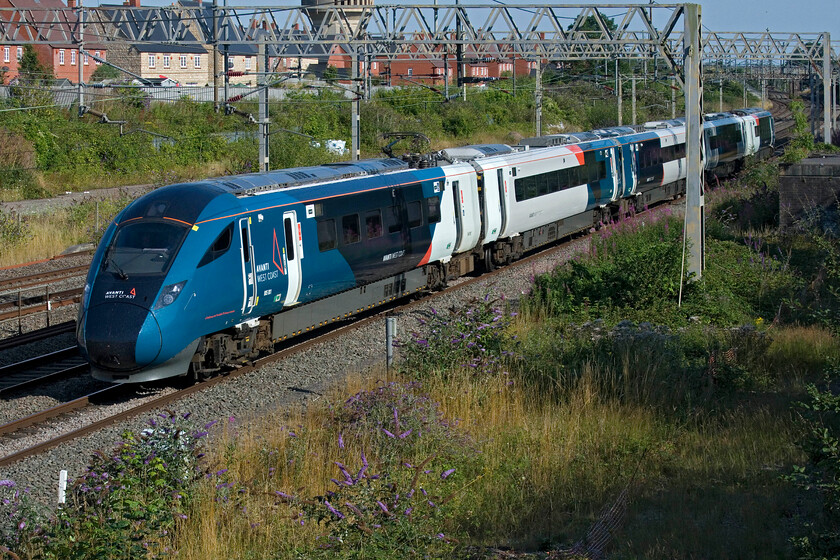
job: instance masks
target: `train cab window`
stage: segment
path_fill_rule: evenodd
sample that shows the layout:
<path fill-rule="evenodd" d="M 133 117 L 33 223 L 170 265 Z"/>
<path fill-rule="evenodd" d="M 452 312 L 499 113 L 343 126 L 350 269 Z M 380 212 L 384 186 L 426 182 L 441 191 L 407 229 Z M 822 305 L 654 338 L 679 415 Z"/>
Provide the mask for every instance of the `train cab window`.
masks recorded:
<path fill-rule="evenodd" d="M 428 223 L 438 223 L 441 221 L 440 204 L 440 199 L 437 197 L 432 197 L 427 199 Z"/>
<path fill-rule="evenodd" d="M 347 215 L 342 218 L 343 244 L 347 245 L 359 242 L 361 238 L 360 234 L 359 219 L 358 214 L 350 214 L 352 215 Z"/>
<path fill-rule="evenodd" d="M 231 223 L 225 229 L 216 239 L 206 252 L 198 264 L 198 268 L 202 267 L 207 264 L 215 260 L 227 252 L 231 245 L 233 234 L 233 223 Z"/>
<path fill-rule="evenodd" d="M 145 220 L 126 224 L 119 227 L 103 261 L 103 269 L 114 272 L 122 277 L 128 277 L 134 274 L 151 275 L 165 273 L 169 267 L 189 231 L 188 227 L 170 221 Z"/>
<path fill-rule="evenodd" d="M 373 239 L 381 237 L 383 233 L 381 211 L 375 210 L 367 213 L 365 217 L 365 222 L 367 239 Z"/>
<path fill-rule="evenodd" d="M 334 249 L 337 247 L 337 237 L 334 219 L 318 220 L 317 223 L 317 233 L 319 249 L 322 252 Z"/>
<path fill-rule="evenodd" d="M 421 226 L 423 222 L 422 211 L 421 203 L 418 200 L 414 202 L 410 202 L 407 206 L 408 220 L 408 224 L 409 228 L 415 228 Z"/>

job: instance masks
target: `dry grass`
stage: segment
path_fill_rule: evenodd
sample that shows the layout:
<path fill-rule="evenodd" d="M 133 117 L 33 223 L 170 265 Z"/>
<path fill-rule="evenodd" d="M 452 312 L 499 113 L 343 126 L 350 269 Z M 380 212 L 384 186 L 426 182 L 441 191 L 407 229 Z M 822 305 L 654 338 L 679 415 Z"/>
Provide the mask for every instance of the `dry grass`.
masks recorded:
<path fill-rule="evenodd" d="M 792 504 L 792 493 L 778 479 L 778 474 L 800 458 L 789 416 L 765 406 L 747 406 L 682 416 L 640 402 L 621 402 L 615 398 L 614 381 L 595 366 L 589 366 L 579 381 L 561 389 L 525 387 L 505 375 L 475 376 L 473 369 L 426 380 L 422 389 L 441 404 L 442 411 L 476 442 L 479 453 L 458 466 L 460 486 L 449 509 L 449 530 L 465 534 L 475 545 L 507 545 L 531 551 L 547 543 L 571 543 L 582 537 L 597 514 L 629 483 L 634 497 L 627 532 L 616 539 L 620 557 L 677 558 L 707 557 L 705 551 L 732 558 L 763 547 L 785 547 L 785 536 L 771 527 Z M 235 480 L 242 493 L 233 492 L 229 502 L 219 501 L 214 477 L 205 484 L 189 520 L 185 521 L 174 545 L 183 559 L 234 557 L 263 558 L 292 558 L 313 550 L 322 527 L 308 521 L 302 527 L 294 509 L 276 497 L 275 489 L 308 497 L 325 493 L 336 475 L 335 460 L 357 469 L 361 450 L 370 448 L 365 441 L 349 442 L 340 450 L 332 431 L 325 429 L 331 414 L 326 402 L 264 419 L 248 427 L 230 428 L 216 446 L 213 469 L 227 467 L 226 480 Z M 350 394 L 373 388 L 375 376 L 355 376 L 327 399 L 340 403 Z M 678 533 L 690 527 L 704 532 L 684 538 Z"/>
<path fill-rule="evenodd" d="M 51 257 L 61 253 L 70 246 L 87 240 L 87 228 L 83 225 L 73 225 L 68 223 L 69 211 L 65 210 L 58 210 L 35 217 L 29 216 L 22 218 L 28 228 L 28 232 L 24 239 L 19 243 L 11 245 L 7 244 L 0 245 L 0 266 L 9 266 Z M 10 218 L 17 219 L 17 215 Z"/>

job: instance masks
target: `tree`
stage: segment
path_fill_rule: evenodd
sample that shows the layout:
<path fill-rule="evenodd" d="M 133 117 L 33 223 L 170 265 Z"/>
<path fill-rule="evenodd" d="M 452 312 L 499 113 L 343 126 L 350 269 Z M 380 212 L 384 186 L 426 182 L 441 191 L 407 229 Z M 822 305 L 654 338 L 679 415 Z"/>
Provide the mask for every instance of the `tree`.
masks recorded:
<path fill-rule="evenodd" d="M 22 56 L 19 62 L 19 82 L 23 84 L 32 86 L 43 85 L 47 80 L 51 80 L 55 77 L 40 60 L 37 53 L 32 45 L 24 45 Z"/>
<path fill-rule="evenodd" d="M 110 65 L 106 64 L 101 64 L 93 73 L 90 78 L 94 81 L 101 81 L 107 79 L 117 79 L 121 77 L 121 72 L 116 68 Z"/>
<path fill-rule="evenodd" d="M 568 26 L 567 30 L 571 31 L 582 32 L 584 38 L 594 40 L 602 38 L 605 30 L 611 33 L 617 29 L 617 25 L 613 19 L 599 14 L 598 17 L 591 15 L 587 16 L 579 25 L 577 21 Z M 589 75 L 599 73 L 601 66 L 604 62 L 596 60 L 583 60 L 570 62 L 568 73 L 575 77 L 582 75 Z"/>
<path fill-rule="evenodd" d="M 22 56 L 19 62 L 18 85 L 10 91 L 20 107 L 41 107 L 38 112 L 51 111 L 48 107 L 54 104 L 54 99 L 51 91 L 45 87 L 54 77 L 52 73 L 40 60 L 36 51 L 32 45 L 26 44 L 23 50 Z"/>
<path fill-rule="evenodd" d="M 323 72 L 323 80 L 327 82 L 332 82 L 337 80 L 338 76 L 338 72 L 337 68 L 333 65 L 329 65 Z"/>

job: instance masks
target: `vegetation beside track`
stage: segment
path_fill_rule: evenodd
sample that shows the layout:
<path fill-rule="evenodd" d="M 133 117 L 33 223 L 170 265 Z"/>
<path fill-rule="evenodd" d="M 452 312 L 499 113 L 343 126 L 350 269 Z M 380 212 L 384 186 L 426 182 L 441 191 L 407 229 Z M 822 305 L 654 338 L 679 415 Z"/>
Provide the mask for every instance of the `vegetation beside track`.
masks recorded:
<path fill-rule="evenodd" d="M 201 451 L 205 427 L 187 427 L 179 414 L 156 419 L 146 434 L 127 434 L 115 452 L 95 458 L 92 472 L 74 488 L 73 505 L 51 519 L 1 481 L 10 503 L 0 507 L 0 543 L 23 558 L 496 558 L 498 546 L 544 558 L 549 550 L 587 548 L 583 539 L 591 527 L 597 536 L 607 536 L 610 558 L 830 558 L 840 553 L 840 248 L 819 216 L 778 231 L 777 168 L 763 162 L 711 194 L 707 228 L 707 268 L 700 282 L 680 283 L 682 222 L 667 213 L 609 225 L 594 237 L 590 253 L 534 280 L 530 293 L 517 308 L 490 297 L 450 310 L 438 310 L 402 342 L 400 371 L 352 379 L 322 403 L 241 426 L 225 420 L 211 447 Z M 616 524 L 609 535 L 597 534 L 597 520 Z"/>

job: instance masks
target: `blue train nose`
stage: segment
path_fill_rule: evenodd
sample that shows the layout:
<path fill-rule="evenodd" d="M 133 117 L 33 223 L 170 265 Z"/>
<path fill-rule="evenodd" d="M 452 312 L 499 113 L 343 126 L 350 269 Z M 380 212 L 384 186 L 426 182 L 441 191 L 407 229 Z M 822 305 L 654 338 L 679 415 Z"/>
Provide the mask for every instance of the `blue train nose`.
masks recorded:
<path fill-rule="evenodd" d="M 160 329 L 153 315 L 145 308 L 133 304 L 121 302 L 108 302 L 91 307 L 87 312 L 85 320 L 85 335 L 86 349 L 90 362 L 95 366 L 110 371 L 132 371 L 148 365 L 158 356 L 161 350 L 162 341 Z"/>

